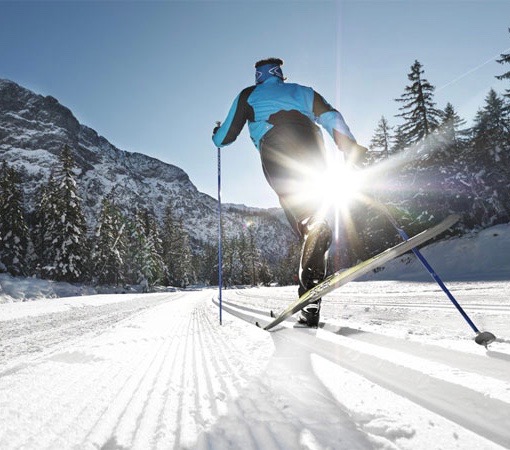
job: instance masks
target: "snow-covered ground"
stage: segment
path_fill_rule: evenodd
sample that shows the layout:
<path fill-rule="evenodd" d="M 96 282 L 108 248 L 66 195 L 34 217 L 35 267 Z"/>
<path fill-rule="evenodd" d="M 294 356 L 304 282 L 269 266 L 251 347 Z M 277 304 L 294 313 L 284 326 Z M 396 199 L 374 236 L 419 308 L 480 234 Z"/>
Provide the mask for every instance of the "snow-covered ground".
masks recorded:
<path fill-rule="evenodd" d="M 39 280 L 0 279 L 3 295 L 0 311 L 0 449 L 9 449 L 287 449 L 510 449 L 510 277 L 502 270 L 508 267 L 508 226 L 499 226 L 475 238 L 438 243 L 423 252 L 446 271 L 437 273 L 456 280 L 446 283 L 478 328 L 493 332 L 499 339 L 486 349 L 473 341 L 474 333 L 434 282 L 402 280 L 417 268 L 407 259 L 396 268 L 389 265 L 382 273 L 398 272 L 400 280 L 374 280 L 350 283 L 324 298 L 321 326 L 316 330 L 297 328 L 291 319 L 270 333 L 253 326 L 253 321 L 266 319 L 269 309 L 280 310 L 296 297 L 296 287 L 236 289 L 223 290 L 223 325 L 218 324 L 217 290 L 204 289 L 146 294 L 103 294 L 43 299 L 73 293 L 78 287 L 68 285 L 50 286 Z M 479 270 L 469 278 L 460 277 L 463 265 L 471 265 L 473 252 L 478 252 Z M 459 255 L 452 273 L 446 273 L 454 254 Z M 15 301 L 37 297 L 39 301 Z"/>
<path fill-rule="evenodd" d="M 442 240 L 426 247 L 421 251 L 427 260 L 443 280 L 495 280 L 499 279 L 510 280 L 510 224 L 500 224 L 470 235 Z M 371 279 L 384 279 L 418 281 L 430 280 L 430 276 L 417 259 L 412 256 L 405 255 L 386 265 L 384 269 L 369 277 Z"/>

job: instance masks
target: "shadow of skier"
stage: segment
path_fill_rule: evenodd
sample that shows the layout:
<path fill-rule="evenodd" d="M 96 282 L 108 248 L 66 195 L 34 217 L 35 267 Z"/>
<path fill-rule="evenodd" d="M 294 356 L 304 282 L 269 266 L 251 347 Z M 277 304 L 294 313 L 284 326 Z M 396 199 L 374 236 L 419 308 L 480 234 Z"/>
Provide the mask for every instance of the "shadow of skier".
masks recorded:
<path fill-rule="evenodd" d="M 311 358 L 314 353 L 314 339 L 308 335 L 317 333 L 316 329 L 301 330 L 305 339 L 296 339 L 296 331 L 284 329 L 271 333 L 275 347 L 275 351 L 265 372 L 260 376 L 252 380 L 228 406 L 228 413 L 220 418 L 210 431 L 204 433 L 199 437 L 196 449 L 215 448 L 251 448 L 256 449 L 287 448 L 329 448 L 371 450 L 375 446 L 349 415 L 345 407 L 335 399 L 316 374 L 313 367 Z"/>

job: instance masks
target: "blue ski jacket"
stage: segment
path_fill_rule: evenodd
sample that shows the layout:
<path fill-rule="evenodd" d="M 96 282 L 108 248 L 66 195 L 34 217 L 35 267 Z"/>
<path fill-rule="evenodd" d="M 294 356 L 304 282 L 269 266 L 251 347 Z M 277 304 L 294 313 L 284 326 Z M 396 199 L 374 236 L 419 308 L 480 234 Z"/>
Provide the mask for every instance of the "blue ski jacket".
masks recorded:
<path fill-rule="evenodd" d="M 262 83 L 244 89 L 235 99 L 225 120 L 213 136 L 213 141 L 217 147 L 222 147 L 230 144 L 236 140 L 247 120 L 251 139 L 259 151 L 261 140 L 268 131 L 276 125 L 271 122 L 271 117 L 282 111 L 296 111 L 307 118 L 325 128 L 339 146 L 337 133 L 347 136 L 351 141 L 356 142 L 341 114 L 335 109 L 320 95 L 311 88 L 293 83 L 286 83 L 278 77 L 271 77 Z"/>

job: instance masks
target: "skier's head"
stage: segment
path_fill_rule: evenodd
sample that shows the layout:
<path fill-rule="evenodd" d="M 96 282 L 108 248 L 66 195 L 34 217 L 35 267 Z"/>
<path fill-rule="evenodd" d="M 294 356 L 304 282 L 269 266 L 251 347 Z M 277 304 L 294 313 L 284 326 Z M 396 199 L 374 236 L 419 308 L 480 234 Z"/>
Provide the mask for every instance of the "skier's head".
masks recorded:
<path fill-rule="evenodd" d="M 272 76 L 285 80 L 282 71 L 281 67 L 283 64 L 283 60 L 276 58 L 269 58 L 262 60 L 258 61 L 255 65 L 256 73 L 256 84 L 262 83 Z"/>

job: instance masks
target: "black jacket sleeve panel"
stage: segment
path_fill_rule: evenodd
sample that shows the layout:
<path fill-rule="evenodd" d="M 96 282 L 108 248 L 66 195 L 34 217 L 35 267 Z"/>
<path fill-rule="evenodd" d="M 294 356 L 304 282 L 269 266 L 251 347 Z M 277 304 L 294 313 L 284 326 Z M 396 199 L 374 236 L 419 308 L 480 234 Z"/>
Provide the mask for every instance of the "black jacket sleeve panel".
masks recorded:
<path fill-rule="evenodd" d="M 316 117 L 318 117 L 322 114 L 326 112 L 336 111 L 321 95 L 314 91 L 313 112 L 315 116 Z"/>
<path fill-rule="evenodd" d="M 222 141 L 222 145 L 227 145 L 233 142 L 238 137 L 247 120 L 252 121 L 254 120 L 254 113 L 253 109 L 248 102 L 248 98 L 255 88 L 257 86 L 250 86 L 242 91 L 239 95 L 238 100 L 234 114 L 228 129 L 224 138 Z"/>

